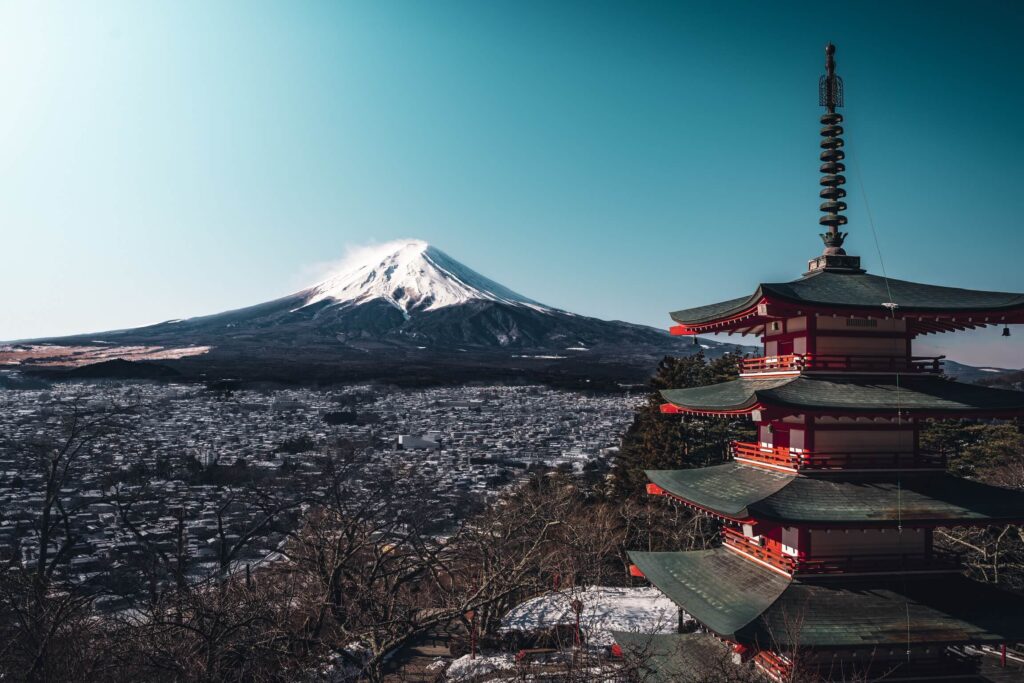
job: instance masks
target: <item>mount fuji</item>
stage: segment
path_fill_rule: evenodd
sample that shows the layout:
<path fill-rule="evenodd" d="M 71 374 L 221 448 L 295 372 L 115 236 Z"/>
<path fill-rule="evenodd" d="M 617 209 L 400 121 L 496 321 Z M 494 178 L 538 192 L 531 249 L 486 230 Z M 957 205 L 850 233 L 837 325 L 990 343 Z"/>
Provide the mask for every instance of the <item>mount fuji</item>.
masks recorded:
<path fill-rule="evenodd" d="M 550 313 L 554 310 L 516 293 L 465 266 L 438 249 L 420 240 L 406 240 L 391 243 L 364 252 L 363 256 L 326 280 L 306 291 L 309 306 L 324 300 L 339 304 L 361 304 L 376 299 L 384 300 L 404 312 L 408 318 L 413 311 L 429 311 L 476 301 L 501 303 L 513 306 L 525 306 Z"/>
<path fill-rule="evenodd" d="M 118 358 L 117 373 L 124 371 L 124 359 L 161 364 L 187 376 L 310 381 L 383 380 L 425 382 L 440 380 L 571 377 L 625 380 L 646 378 L 662 355 L 686 355 L 702 350 L 713 357 L 735 347 L 712 341 L 673 338 L 665 331 L 646 326 L 583 316 L 545 305 L 513 291 L 466 266 L 439 249 L 419 240 L 401 240 L 360 252 L 329 277 L 311 287 L 273 301 L 223 313 L 171 321 L 140 328 L 52 339 L 25 341 L 1 350 L 24 350 L 21 366 L 73 366 L 88 358 L 106 363 Z M 59 348 L 68 348 L 68 362 L 61 362 Z"/>

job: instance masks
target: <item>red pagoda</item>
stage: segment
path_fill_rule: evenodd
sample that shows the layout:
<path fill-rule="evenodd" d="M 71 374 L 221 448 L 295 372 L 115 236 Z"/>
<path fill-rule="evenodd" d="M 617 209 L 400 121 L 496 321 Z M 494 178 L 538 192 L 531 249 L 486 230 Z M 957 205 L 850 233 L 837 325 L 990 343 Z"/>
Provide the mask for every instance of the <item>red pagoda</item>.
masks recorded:
<path fill-rule="evenodd" d="M 1024 598 L 965 578 L 957 560 L 933 547 L 934 529 L 967 525 L 993 526 L 1024 522 L 1024 493 L 947 475 L 943 457 L 920 448 L 921 423 L 928 418 L 1010 418 L 1024 416 L 1024 393 L 952 382 L 941 375 L 941 359 L 914 356 L 913 341 L 921 335 L 1024 322 L 1024 294 L 977 291 L 914 283 L 866 273 L 857 257 L 844 252 L 845 194 L 841 80 L 835 73 L 834 46 L 827 45 L 826 75 L 821 78 L 821 203 L 824 249 L 797 281 L 759 285 L 751 295 L 672 313 L 674 334 L 736 333 L 760 336 L 765 355 L 743 360 L 739 379 L 710 386 L 664 391 L 663 413 L 708 416 L 749 416 L 758 429 L 755 443 L 732 443 L 732 461 L 706 468 L 648 471 L 647 493 L 667 498 L 722 521 L 723 546 L 699 552 L 631 552 L 632 574 L 646 578 L 700 624 L 708 635 L 731 645 L 736 658 L 749 659 L 769 678 L 785 680 L 793 669 L 793 652 L 823 680 L 857 671 L 867 678 L 932 680 L 968 676 L 976 662 L 961 655 L 963 646 L 1024 641 Z M 672 637 L 684 652 L 689 634 L 659 639 L 662 656 L 672 650 Z"/>

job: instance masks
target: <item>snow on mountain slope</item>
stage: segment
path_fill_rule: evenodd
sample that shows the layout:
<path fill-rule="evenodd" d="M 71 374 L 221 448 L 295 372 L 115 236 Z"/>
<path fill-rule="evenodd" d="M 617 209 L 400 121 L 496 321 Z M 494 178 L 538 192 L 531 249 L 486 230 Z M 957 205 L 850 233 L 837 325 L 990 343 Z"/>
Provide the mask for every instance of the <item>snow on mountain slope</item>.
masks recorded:
<path fill-rule="evenodd" d="M 555 310 L 514 292 L 465 266 L 438 249 L 423 241 L 410 239 L 392 242 L 364 252 L 360 258 L 345 264 L 341 271 L 301 293 L 305 300 L 303 307 L 327 300 L 337 304 L 361 304 L 374 300 L 384 300 L 402 311 L 407 318 L 414 311 L 430 311 L 476 301 L 489 301 L 530 308 L 542 312 L 551 312 Z"/>

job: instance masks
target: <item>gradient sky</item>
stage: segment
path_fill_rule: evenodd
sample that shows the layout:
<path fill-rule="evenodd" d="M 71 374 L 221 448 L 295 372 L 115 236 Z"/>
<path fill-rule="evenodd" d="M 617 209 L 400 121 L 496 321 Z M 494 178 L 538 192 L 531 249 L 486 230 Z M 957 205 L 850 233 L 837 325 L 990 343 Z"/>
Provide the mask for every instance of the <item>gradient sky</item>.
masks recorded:
<path fill-rule="evenodd" d="M 1024 291 L 1024 221 L 1021 217 L 1024 89 L 1024 7 L 1018 3 L 862 2 L 831 9 L 816 3 L 398 1 L 376 2 L 0 2 L 0 340 L 118 328 L 225 310 L 281 296 L 307 285 L 348 247 L 406 237 L 424 238 L 482 273 L 534 299 L 583 314 L 668 326 L 667 311 L 746 294 L 759 282 L 792 279 L 822 247 L 817 236 L 817 84 L 827 40 L 837 43 L 838 72 L 846 80 L 850 252 L 860 254 L 870 272 L 881 273 L 857 178 L 860 169 L 890 277 L 983 289 Z M 954 358 L 979 363 L 1024 367 L 1024 328 L 1006 341 L 991 329 L 972 335 L 937 338 Z"/>

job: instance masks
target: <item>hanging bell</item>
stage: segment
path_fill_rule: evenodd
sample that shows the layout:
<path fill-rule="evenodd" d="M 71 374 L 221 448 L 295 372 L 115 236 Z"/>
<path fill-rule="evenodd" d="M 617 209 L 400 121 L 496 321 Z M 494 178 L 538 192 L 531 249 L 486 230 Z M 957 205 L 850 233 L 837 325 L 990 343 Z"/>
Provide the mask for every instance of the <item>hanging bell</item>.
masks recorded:
<path fill-rule="evenodd" d="M 1001 336 L 1006 337 L 1007 337 L 1011 336 L 1010 329 L 1009 331 L 1008 325 L 1004 325 L 1004 329 Z"/>

